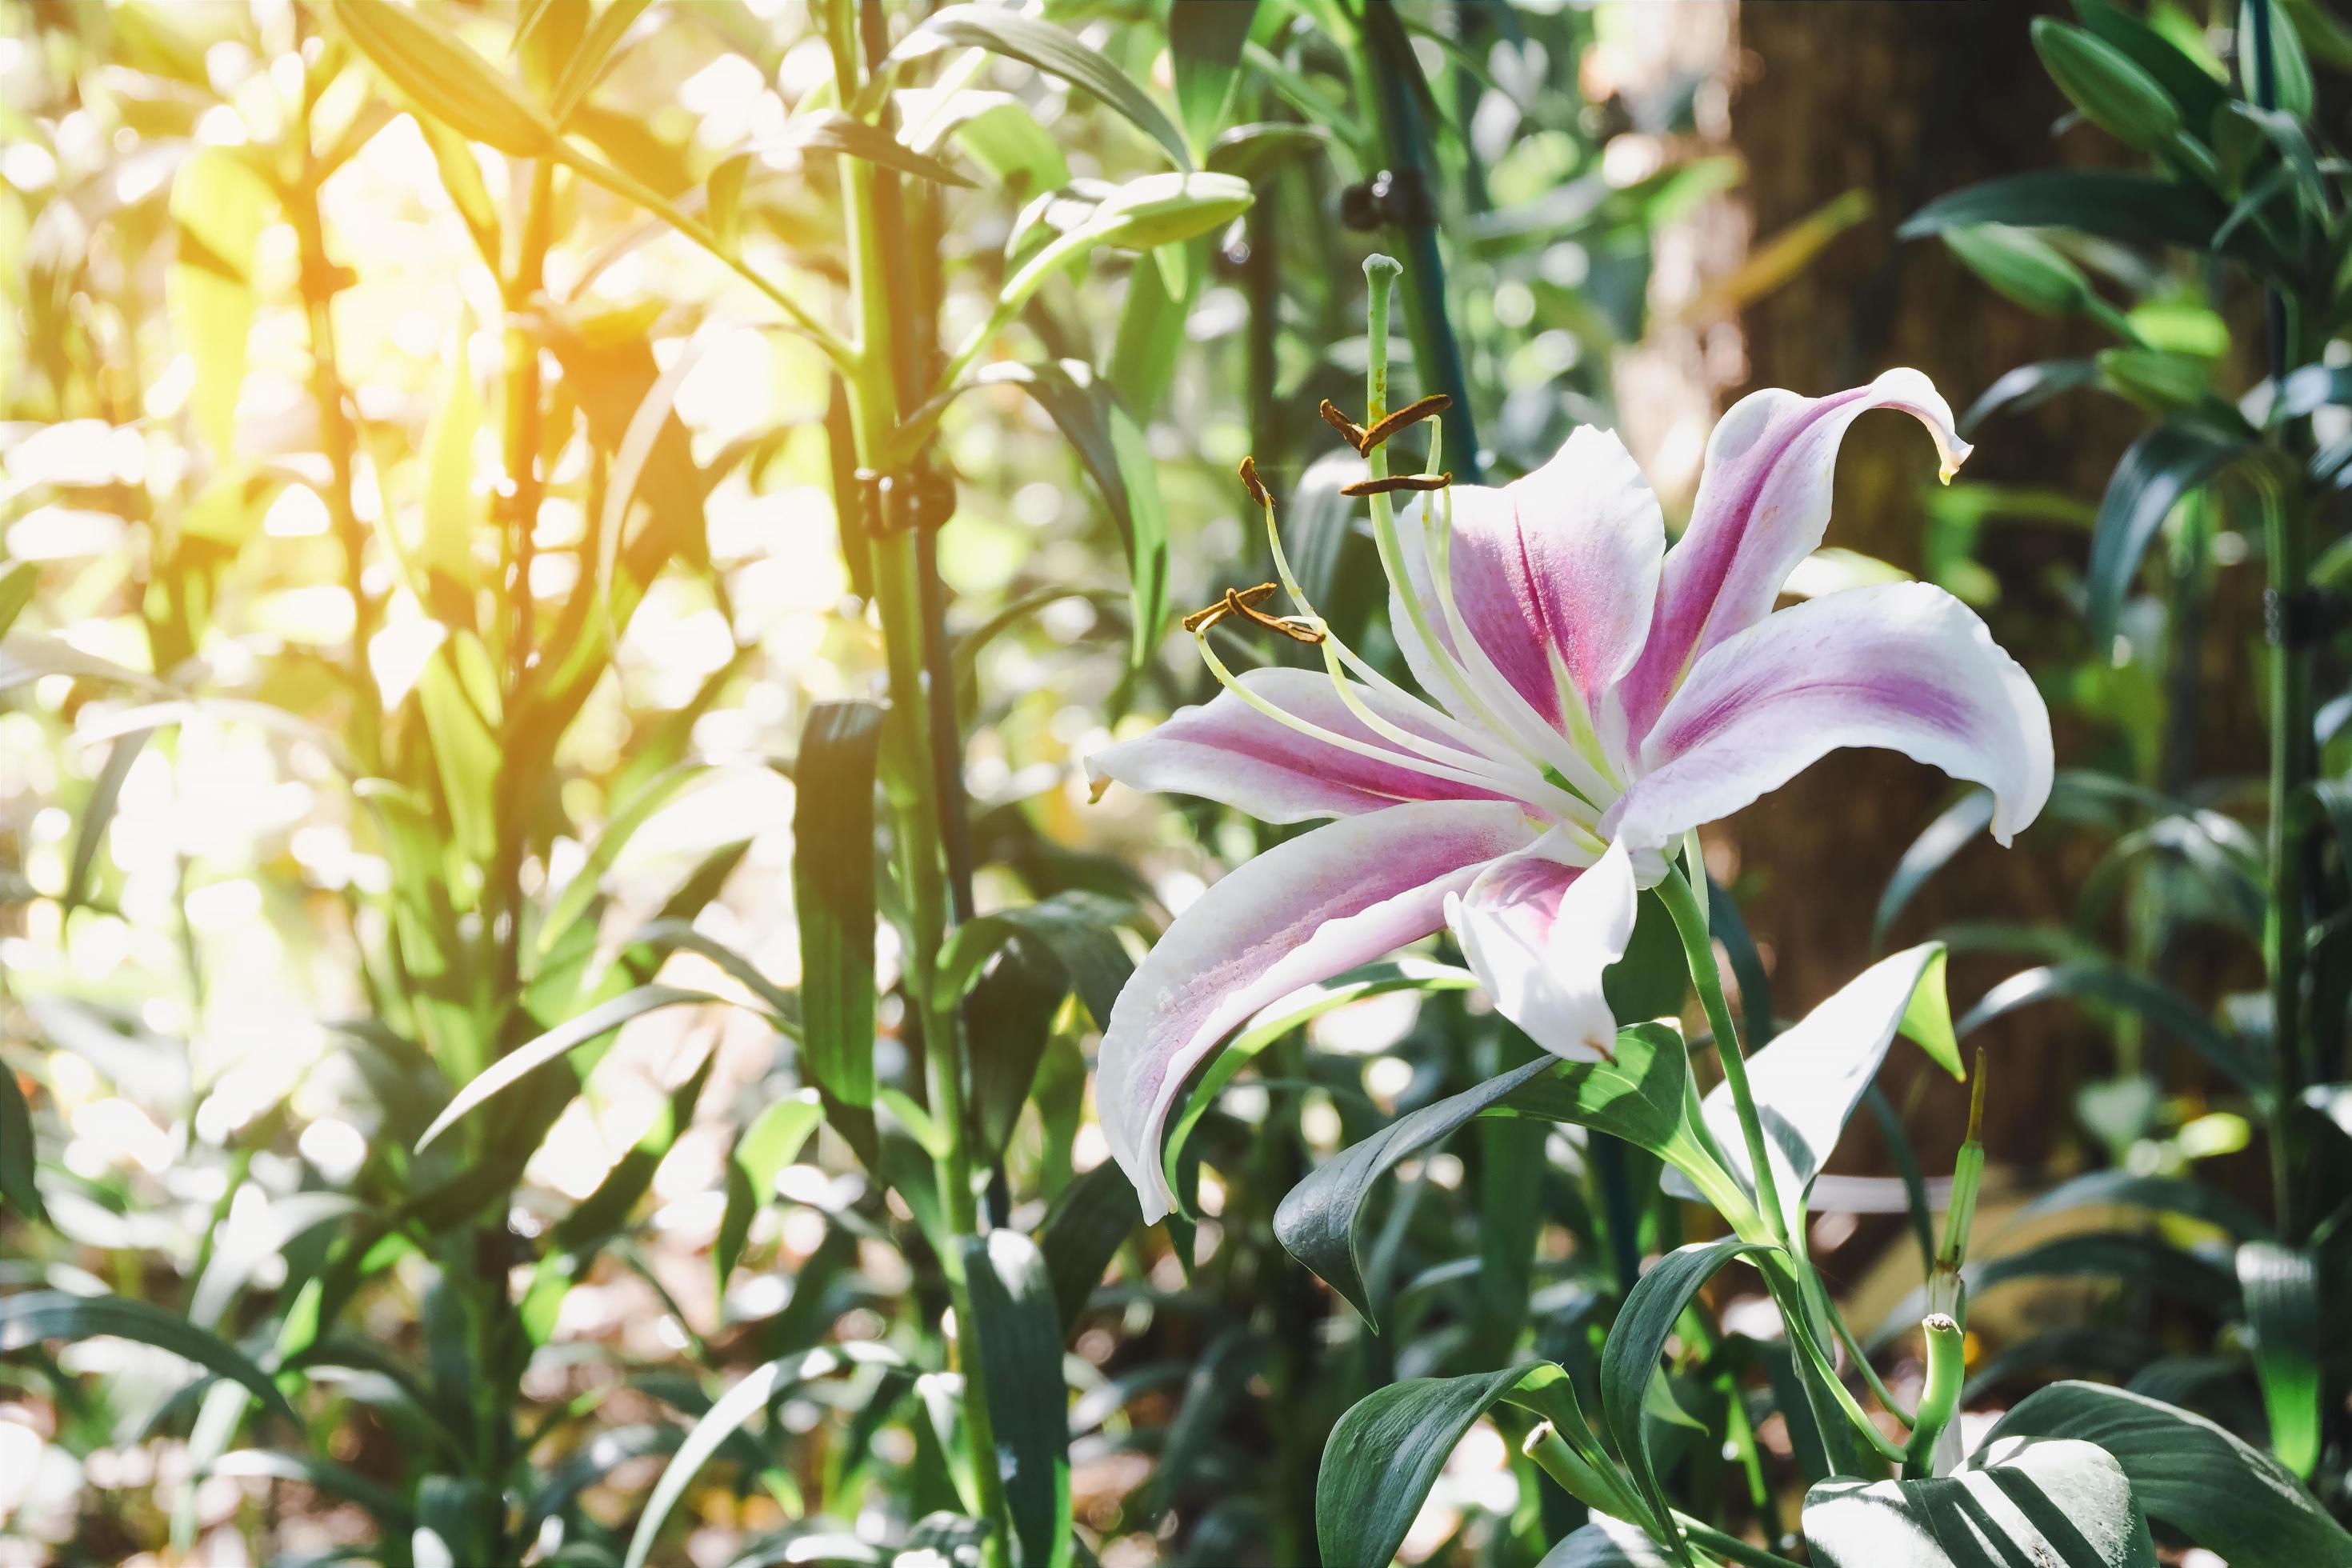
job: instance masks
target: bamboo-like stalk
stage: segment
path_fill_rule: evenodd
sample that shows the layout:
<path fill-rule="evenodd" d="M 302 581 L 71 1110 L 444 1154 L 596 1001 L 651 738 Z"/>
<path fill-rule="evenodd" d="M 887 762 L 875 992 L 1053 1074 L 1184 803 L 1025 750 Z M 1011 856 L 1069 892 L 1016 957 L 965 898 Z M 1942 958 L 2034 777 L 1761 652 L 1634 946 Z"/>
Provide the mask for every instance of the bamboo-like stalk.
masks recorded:
<path fill-rule="evenodd" d="M 960 1241 L 979 1232 L 964 1098 L 961 1041 L 955 1012 L 937 1005 L 931 984 L 950 923 L 945 837 L 929 713 L 923 696 L 926 676 L 926 573 L 937 574 L 914 531 L 877 531 L 869 542 L 892 700 L 887 716 L 882 765 L 898 870 L 909 914 L 908 996 L 922 1032 L 929 1110 L 940 1136 L 934 1152 L 945 1235 L 941 1260 L 953 1307 L 956 1363 L 965 1380 L 964 1434 L 980 1514 L 992 1526 L 986 1552 L 992 1565 L 1008 1561 L 1008 1518 Z M 861 159 L 841 159 L 852 292 L 859 336 L 847 375 L 854 441 L 861 468 L 884 463 L 908 391 L 898 372 L 898 321 L 913 301 L 892 297 L 894 247 L 904 264 L 904 245 L 886 246 L 877 184 L 889 174 Z M 829 0 L 826 26 L 841 101 L 855 102 L 862 79 L 857 20 L 850 0 Z M 862 497 L 837 497 L 837 505 L 859 505 Z"/>

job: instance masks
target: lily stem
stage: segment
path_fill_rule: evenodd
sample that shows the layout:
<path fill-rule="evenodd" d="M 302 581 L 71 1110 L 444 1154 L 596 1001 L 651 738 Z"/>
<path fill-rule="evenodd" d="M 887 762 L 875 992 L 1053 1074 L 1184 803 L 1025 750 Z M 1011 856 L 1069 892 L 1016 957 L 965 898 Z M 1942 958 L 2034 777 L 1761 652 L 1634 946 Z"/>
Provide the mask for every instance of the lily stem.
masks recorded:
<path fill-rule="evenodd" d="M 1719 1058 L 1733 1098 L 1751 1167 L 1753 1183 L 1766 1224 L 1774 1237 L 1785 1244 L 1790 1237 L 1759 1117 L 1747 1075 L 1744 1056 L 1724 992 L 1706 915 L 1682 870 L 1670 866 L 1657 890 L 1675 925 L 1685 952 L 1687 966 L 1716 1040 Z"/>

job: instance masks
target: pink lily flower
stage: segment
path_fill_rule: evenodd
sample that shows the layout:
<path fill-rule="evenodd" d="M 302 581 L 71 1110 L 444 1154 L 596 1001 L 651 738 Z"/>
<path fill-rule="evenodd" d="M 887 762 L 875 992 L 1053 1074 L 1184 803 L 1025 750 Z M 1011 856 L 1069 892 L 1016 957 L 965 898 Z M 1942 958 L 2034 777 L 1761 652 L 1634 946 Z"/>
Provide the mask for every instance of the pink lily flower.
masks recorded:
<path fill-rule="evenodd" d="M 1898 368 L 1866 386 L 1816 400 L 1769 389 L 1738 403 L 1712 433 L 1690 527 L 1669 552 L 1655 496 L 1615 436 L 1585 426 L 1544 468 L 1502 489 L 1458 486 L 1424 500 L 1417 527 L 1372 501 L 1396 638 L 1426 700 L 1392 683 L 1335 639 L 1324 643 L 1328 673 L 1274 667 L 1234 676 L 1201 643 L 1225 691 L 1088 759 L 1093 783 L 1203 795 L 1273 823 L 1335 819 L 1235 868 L 1176 919 L 1121 994 L 1103 1041 L 1096 1095 L 1107 1141 L 1154 1223 L 1175 1206 L 1160 1163 L 1166 1121 L 1187 1079 L 1237 1026 L 1279 998 L 1449 926 L 1495 1005 L 1550 1053 L 1594 1060 L 1610 1051 L 1617 1030 L 1600 983 L 1631 938 L 1637 888 L 1656 882 L 1682 834 L 1738 811 L 1838 747 L 1889 748 L 1994 792 L 1993 836 L 2005 846 L 2045 805 L 2053 772 L 2049 716 L 2029 679 L 1970 609 L 1937 586 L 1908 582 L 1852 589 L 1774 610 L 1784 580 L 1820 544 L 1830 517 L 1834 454 L 1853 419 L 1881 406 L 1913 414 L 1935 437 L 1947 481 L 1968 454 L 1945 402 L 1921 373 Z"/>

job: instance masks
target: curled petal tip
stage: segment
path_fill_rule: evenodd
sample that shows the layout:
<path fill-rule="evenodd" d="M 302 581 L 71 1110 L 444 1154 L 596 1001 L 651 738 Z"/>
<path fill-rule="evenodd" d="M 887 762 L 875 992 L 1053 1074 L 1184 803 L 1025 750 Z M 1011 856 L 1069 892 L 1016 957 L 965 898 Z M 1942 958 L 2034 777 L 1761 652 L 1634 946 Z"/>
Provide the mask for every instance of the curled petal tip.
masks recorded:
<path fill-rule="evenodd" d="M 1112 781 L 1107 775 L 1095 775 L 1089 779 L 1088 805 L 1098 804 L 1108 790 Z"/>

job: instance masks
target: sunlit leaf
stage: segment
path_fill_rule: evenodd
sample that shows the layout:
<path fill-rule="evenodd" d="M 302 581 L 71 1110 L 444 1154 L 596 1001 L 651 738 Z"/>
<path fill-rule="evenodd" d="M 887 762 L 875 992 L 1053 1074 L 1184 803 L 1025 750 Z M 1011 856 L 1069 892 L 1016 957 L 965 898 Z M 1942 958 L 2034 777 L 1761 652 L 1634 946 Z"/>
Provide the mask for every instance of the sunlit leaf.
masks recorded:
<path fill-rule="evenodd" d="M 2291 1472 L 2309 1479 L 2319 1458 L 2324 1393 L 2321 1366 L 2323 1352 L 2319 1276 L 2310 1254 L 2270 1241 L 2251 1241 L 2237 1248 L 2236 1268 L 2252 1343 L 2252 1348 L 2270 1427 L 2272 1451 Z"/>
<path fill-rule="evenodd" d="M 182 163 L 173 179 L 170 210 L 179 231 L 178 248 L 165 285 L 175 340 L 191 354 L 196 376 L 189 403 L 191 414 L 217 466 L 226 463 L 233 450 L 236 410 L 247 363 L 247 341 L 256 312 L 254 270 L 260 234 L 277 205 L 268 186 L 254 168 L 229 148 L 202 147 Z"/>
<path fill-rule="evenodd" d="M 2130 1482 L 2114 1458 L 2088 1442 L 2057 1439 L 2014 1439 L 1992 1446 L 1953 1475 L 1930 1480 L 1826 1481 L 1809 1491 L 1804 1507 L 1804 1534 L 1821 1568 L 2002 1568 L 2029 1562 L 2038 1568 L 2157 1568 L 2155 1549 Z"/>
<path fill-rule="evenodd" d="M 2095 1445 L 2118 1461 L 2146 1514 L 2178 1530 L 2237 1568 L 2301 1568 L 2309 1563 L 2352 1562 L 2352 1540 L 2282 1465 L 2203 1416 L 2123 1389 L 2063 1381 L 2034 1392 L 2011 1408 L 1989 1435 L 1988 1441 L 2016 1436 L 2080 1439 Z"/>
<path fill-rule="evenodd" d="M 79 1340 L 102 1336 L 119 1337 L 165 1350 L 239 1384 L 273 1413 L 299 1426 L 300 1420 L 271 1378 L 237 1349 L 159 1306 L 121 1296 L 82 1296 L 54 1290 L 32 1290 L 0 1297 L 0 1355 L 17 1351 L 47 1339 Z"/>
<path fill-rule="evenodd" d="M 556 139 L 553 124 L 510 80 L 454 35 L 435 13 L 385 0 L 333 0 L 333 14 L 340 27 L 368 60 L 424 112 L 436 117 L 464 135 L 514 156 L 530 157 L 543 154 Z"/>
<path fill-rule="evenodd" d="M 957 4 L 934 12 L 892 50 L 890 60 L 911 60 L 951 47 L 977 47 L 1016 59 L 1071 83 L 1097 99 L 1159 143 L 1180 170 L 1193 166 L 1185 139 L 1163 110 L 1106 58 L 1059 26 L 1019 12 L 973 4 Z"/>
<path fill-rule="evenodd" d="M 48 1216 L 35 1179 L 37 1154 L 30 1110 L 15 1069 L 0 1059 L 0 1198 L 37 1223 L 48 1224 Z"/>
<path fill-rule="evenodd" d="M 774 1197 L 776 1176 L 796 1159 L 810 1135 L 822 1124 L 824 1108 L 814 1089 L 806 1089 L 767 1105 L 737 1139 L 730 1154 L 726 1178 L 726 1205 L 714 1250 L 716 1278 L 722 1293 L 741 1255 L 757 1211 Z"/>
<path fill-rule="evenodd" d="M 812 707 L 803 730 L 795 772 L 793 894 L 802 959 L 803 1068 L 810 1080 L 851 1106 L 870 1106 L 875 1097 L 874 1008 L 877 896 L 874 797 L 882 716 L 875 703 L 823 702 Z"/>
<path fill-rule="evenodd" d="M 1068 1403 L 1062 1373 L 1062 1332 L 1050 1271 L 1036 1244 L 1018 1230 L 1002 1228 L 961 1240 L 962 1259 L 999 1465 L 1012 1528 L 1015 1568 L 1063 1568 L 1071 1561 L 1072 1526 Z"/>

